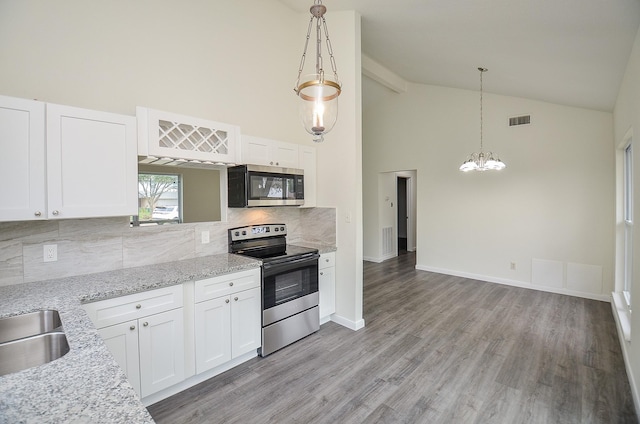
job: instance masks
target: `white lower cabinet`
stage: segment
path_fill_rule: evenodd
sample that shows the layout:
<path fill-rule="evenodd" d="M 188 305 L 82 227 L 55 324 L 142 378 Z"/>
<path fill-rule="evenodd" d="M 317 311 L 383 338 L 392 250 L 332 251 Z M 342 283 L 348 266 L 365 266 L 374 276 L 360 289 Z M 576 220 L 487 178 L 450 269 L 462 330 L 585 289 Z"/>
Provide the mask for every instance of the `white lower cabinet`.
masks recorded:
<path fill-rule="evenodd" d="M 131 384 L 140 396 L 145 397 L 180 382 L 185 379 L 184 334 L 182 285 L 174 286 L 88 304 L 83 306 L 96 326 L 100 335 L 118 363 L 125 372 Z"/>
<path fill-rule="evenodd" d="M 319 289 L 319 313 L 321 322 L 325 322 L 329 320 L 329 316 L 335 312 L 335 252 L 330 252 L 321 255 L 319 259 L 319 277 L 318 281 Z"/>
<path fill-rule="evenodd" d="M 86 304 L 84 307 L 106 345 L 138 394 L 150 404 L 201 382 L 257 355 L 257 350 L 261 345 L 261 272 L 260 267 L 197 281 Z"/>
<path fill-rule="evenodd" d="M 195 335 L 196 373 L 198 374 L 216 367 L 242 355 L 255 350 L 261 346 L 261 306 L 260 273 L 259 269 L 245 271 L 216 277 L 195 282 Z"/>

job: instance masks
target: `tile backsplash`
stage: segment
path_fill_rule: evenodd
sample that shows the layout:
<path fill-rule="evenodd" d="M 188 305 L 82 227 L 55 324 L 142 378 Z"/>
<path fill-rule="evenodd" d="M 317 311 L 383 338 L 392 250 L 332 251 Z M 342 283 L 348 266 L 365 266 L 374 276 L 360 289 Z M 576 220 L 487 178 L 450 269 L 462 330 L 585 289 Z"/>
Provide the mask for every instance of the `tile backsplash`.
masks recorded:
<path fill-rule="evenodd" d="M 198 223 L 135 228 L 130 228 L 128 217 L 40 221 L 0 222 L 0 286 L 139 266 L 223 253 L 228 251 L 227 230 L 236 226 L 265 223 L 285 223 L 288 227 L 288 242 L 293 243 L 302 241 L 336 245 L 336 212 L 334 208 L 252 208 L 248 209 L 228 209 L 228 222 Z M 58 260 L 54 262 L 43 262 L 43 245 L 57 244 Z M 202 231 L 209 231 L 210 244 L 201 244 Z"/>

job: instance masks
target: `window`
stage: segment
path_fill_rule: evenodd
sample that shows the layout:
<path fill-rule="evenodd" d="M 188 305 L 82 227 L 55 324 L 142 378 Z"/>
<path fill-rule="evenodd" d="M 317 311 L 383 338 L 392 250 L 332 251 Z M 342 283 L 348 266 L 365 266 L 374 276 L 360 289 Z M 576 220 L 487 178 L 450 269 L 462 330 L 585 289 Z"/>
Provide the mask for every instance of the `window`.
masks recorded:
<path fill-rule="evenodd" d="M 632 234 L 633 236 L 633 174 L 632 145 L 630 142 L 624 151 L 623 174 L 624 227 L 624 277 L 623 294 L 629 310 L 631 310 L 631 302 L 633 251 Z"/>
<path fill-rule="evenodd" d="M 179 174 L 139 173 L 139 212 L 137 217 L 133 217 L 133 226 L 161 225 L 168 223 L 179 223 L 183 221 L 181 209 L 181 180 Z"/>

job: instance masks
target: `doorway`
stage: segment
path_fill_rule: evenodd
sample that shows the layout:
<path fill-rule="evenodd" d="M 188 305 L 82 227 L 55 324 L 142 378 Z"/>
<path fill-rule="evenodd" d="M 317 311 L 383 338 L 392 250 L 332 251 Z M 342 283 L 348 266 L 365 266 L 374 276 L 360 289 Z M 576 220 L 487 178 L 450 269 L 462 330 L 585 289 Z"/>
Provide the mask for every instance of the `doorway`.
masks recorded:
<path fill-rule="evenodd" d="M 397 245 L 397 254 L 399 255 L 407 252 L 408 226 L 409 215 L 408 200 L 409 195 L 407 194 L 408 178 L 401 176 L 397 176 L 396 182 L 397 188 L 397 236 L 398 240 Z"/>

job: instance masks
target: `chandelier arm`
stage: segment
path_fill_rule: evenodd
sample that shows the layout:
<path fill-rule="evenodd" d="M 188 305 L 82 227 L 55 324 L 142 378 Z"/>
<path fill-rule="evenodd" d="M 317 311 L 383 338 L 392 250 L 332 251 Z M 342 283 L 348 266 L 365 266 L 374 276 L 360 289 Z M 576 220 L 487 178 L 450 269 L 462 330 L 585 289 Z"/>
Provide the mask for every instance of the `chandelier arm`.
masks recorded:
<path fill-rule="evenodd" d="M 300 62 L 298 74 L 294 91 L 297 92 L 298 90 L 300 79 L 304 66 L 306 58 L 306 54 L 310 37 L 313 22 L 314 16 L 311 16 L 308 27 L 303 53 Z"/>

